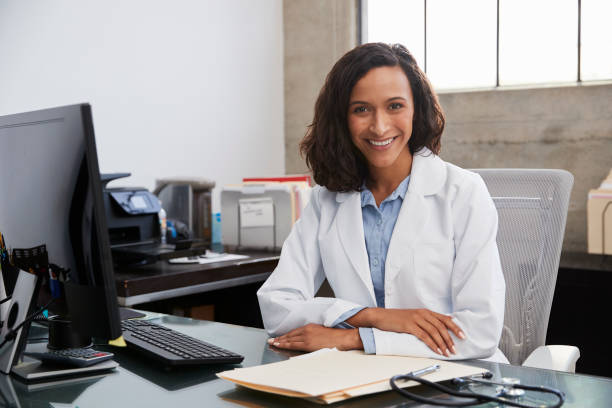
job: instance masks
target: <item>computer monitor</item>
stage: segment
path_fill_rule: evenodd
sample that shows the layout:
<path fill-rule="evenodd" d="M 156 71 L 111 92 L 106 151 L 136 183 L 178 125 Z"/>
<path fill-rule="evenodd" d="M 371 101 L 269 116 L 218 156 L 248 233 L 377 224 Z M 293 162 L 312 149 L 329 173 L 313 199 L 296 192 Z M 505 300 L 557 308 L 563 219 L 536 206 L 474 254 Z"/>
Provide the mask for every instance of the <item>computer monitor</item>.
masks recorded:
<path fill-rule="evenodd" d="M 91 108 L 90 104 L 79 104 L 0 117 L 0 229 L 7 243 L 14 248 L 30 248 L 45 244 L 50 262 L 69 270 L 70 280 L 64 284 L 67 308 L 73 327 L 79 336 L 113 339 L 122 336 L 105 213 L 103 203 Z"/>

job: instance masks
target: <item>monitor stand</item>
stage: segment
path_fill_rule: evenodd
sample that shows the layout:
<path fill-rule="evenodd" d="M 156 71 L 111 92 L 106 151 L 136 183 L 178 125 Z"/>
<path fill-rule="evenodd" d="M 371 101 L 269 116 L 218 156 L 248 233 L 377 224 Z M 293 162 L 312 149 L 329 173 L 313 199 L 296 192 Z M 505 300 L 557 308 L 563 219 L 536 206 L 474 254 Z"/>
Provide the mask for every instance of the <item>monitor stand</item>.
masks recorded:
<path fill-rule="evenodd" d="M 0 373 L 9 374 L 13 366 L 19 358 L 24 344 L 24 337 L 27 337 L 28 322 L 21 327 L 20 326 L 26 319 L 31 311 L 35 296 L 38 292 L 38 280 L 36 275 L 20 270 L 19 271 L 14 289 L 11 295 L 10 305 L 0 332 L 0 344 L 4 343 L 0 349 Z M 6 340 L 6 336 L 13 332 L 16 327 L 20 327 L 15 333 L 12 340 Z"/>
<path fill-rule="evenodd" d="M 104 370 L 109 370 L 118 367 L 118 363 L 109 360 L 87 367 L 71 367 L 43 364 L 37 360 L 22 356 L 28 333 L 29 323 L 18 329 L 13 340 L 7 341 L 0 350 L 0 375 L 12 373 L 26 381 L 31 381 L 62 376 L 76 376 Z M 37 277 L 24 271 L 20 271 L 13 291 L 8 314 L 0 332 L 0 343 L 4 342 L 5 337 L 11 330 L 19 326 L 34 310 L 32 306 L 38 292 Z M 47 343 L 34 343 L 27 346 L 27 351 L 46 351 Z"/>
<path fill-rule="evenodd" d="M 19 407 L 18 398 L 14 388 L 11 380 L 8 376 L 0 374 L 0 407 Z"/>

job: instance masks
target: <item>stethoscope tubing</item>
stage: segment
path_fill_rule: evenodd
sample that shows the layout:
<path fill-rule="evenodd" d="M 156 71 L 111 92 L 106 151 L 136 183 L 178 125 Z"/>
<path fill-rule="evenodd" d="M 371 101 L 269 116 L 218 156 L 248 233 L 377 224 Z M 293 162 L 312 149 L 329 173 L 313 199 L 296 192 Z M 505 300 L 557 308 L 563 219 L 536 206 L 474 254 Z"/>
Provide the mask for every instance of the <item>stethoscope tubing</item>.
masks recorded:
<path fill-rule="evenodd" d="M 489 402 L 494 402 L 520 408 L 538 408 L 542 407 L 549 408 L 557 408 L 562 406 L 565 401 L 565 397 L 563 392 L 553 388 L 542 386 L 536 386 L 517 384 L 510 385 L 514 388 L 554 394 L 559 400 L 555 405 L 529 405 L 502 398 L 470 392 L 459 391 L 425 379 L 408 374 L 394 376 L 390 380 L 391 388 L 405 397 L 418 402 L 440 406 L 459 407 L 482 404 Z M 408 380 L 417 382 L 453 396 L 463 398 L 470 399 L 466 401 L 452 401 L 423 397 L 405 390 L 399 387 L 394 383 L 399 380 Z M 497 383 L 486 381 L 477 381 L 493 385 L 498 385 Z"/>

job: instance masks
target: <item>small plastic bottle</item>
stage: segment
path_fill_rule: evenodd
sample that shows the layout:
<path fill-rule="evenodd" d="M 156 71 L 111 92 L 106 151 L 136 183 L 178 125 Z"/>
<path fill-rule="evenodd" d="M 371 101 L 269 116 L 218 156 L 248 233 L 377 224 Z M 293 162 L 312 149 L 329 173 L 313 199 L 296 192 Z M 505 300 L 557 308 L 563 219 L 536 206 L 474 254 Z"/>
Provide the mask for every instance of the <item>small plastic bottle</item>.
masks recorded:
<path fill-rule="evenodd" d="M 212 243 L 215 244 L 221 244 L 221 214 L 222 213 L 218 212 L 213 214 L 212 231 Z"/>
<path fill-rule="evenodd" d="M 161 240 L 161 244 L 166 244 L 167 242 L 167 237 L 166 239 L 167 231 L 167 216 L 166 212 L 162 207 L 158 213 L 159 222 L 160 224 Z"/>

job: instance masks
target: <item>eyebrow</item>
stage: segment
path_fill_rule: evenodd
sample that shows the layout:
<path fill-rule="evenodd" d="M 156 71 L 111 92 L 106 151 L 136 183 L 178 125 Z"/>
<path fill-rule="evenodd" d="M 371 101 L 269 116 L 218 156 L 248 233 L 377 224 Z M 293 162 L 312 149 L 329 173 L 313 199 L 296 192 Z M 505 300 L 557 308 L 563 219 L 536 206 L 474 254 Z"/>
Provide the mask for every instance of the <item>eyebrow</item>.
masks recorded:
<path fill-rule="evenodd" d="M 406 101 L 406 98 L 398 96 L 394 97 L 393 97 L 386 100 L 386 102 L 389 102 L 395 100 L 399 100 Z M 358 104 L 368 104 L 368 102 L 364 101 L 352 101 L 354 102 L 350 102 L 349 105 L 350 106 Z"/>

